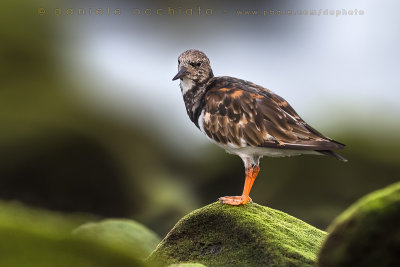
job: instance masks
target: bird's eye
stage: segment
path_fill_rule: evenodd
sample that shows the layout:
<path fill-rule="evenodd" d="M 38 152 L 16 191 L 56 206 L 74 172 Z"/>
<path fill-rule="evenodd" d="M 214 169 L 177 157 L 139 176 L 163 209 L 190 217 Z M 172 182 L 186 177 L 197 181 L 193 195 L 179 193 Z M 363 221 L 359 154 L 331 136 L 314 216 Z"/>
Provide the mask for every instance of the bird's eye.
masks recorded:
<path fill-rule="evenodd" d="M 179 59 L 178 60 L 178 64 L 180 64 L 181 63 Z"/>
<path fill-rule="evenodd" d="M 193 67 L 199 67 L 201 64 L 201 62 L 190 62 L 189 64 Z"/>

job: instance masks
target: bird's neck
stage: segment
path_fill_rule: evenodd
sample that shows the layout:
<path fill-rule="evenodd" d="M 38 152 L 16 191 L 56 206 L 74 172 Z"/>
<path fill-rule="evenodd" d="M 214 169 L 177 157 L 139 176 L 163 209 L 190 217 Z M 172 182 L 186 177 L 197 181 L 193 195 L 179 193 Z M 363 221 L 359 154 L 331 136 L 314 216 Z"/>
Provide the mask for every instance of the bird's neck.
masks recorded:
<path fill-rule="evenodd" d="M 183 78 L 180 82 L 180 86 L 182 94 L 184 95 L 189 91 L 190 91 L 196 87 L 197 87 L 195 82 L 192 80 L 185 78 Z"/>
<path fill-rule="evenodd" d="M 186 79 L 181 79 L 180 85 L 182 92 L 187 112 L 191 120 L 198 126 L 198 119 L 200 115 L 202 109 L 204 105 L 203 103 L 203 99 L 207 89 L 207 85 L 208 85 L 211 78 L 206 81 L 202 83 L 197 83 L 192 80 Z"/>

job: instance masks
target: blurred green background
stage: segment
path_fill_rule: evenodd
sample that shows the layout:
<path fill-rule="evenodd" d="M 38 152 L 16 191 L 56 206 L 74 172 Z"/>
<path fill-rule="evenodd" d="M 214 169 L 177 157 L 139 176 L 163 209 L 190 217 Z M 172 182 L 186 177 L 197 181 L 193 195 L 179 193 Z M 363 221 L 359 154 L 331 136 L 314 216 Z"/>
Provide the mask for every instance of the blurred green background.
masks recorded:
<path fill-rule="evenodd" d="M 284 211 L 322 229 L 337 215 L 362 195 L 400 180 L 400 132 L 398 98 L 399 81 L 398 70 L 399 19 L 393 17 L 388 4 L 382 12 L 370 2 L 341 1 L 332 6 L 321 6 L 314 1 L 307 1 L 303 4 L 278 1 L 268 4 L 260 2 L 246 8 L 367 8 L 364 17 L 326 18 L 238 17 L 234 15 L 235 8 L 245 8 L 241 2 L 201 3 L 217 12 L 227 8 L 231 15 L 206 17 L 153 16 L 83 17 L 51 14 L 54 9 L 111 7 L 120 9 L 178 6 L 198 6 L 195 1 L 179 2 L 102 1 L 86 3 L 80 2 L 2 1 L 0 21 L 0 198 L 7 201 L 17 201 L 32 206 L 71 213 L 82 212 L 104 217 L 122 217 L 134 219 L 148 226 L 162 236 L 186 213 L 214 201 L 220 196 L 241 194 L 245 170 L 240 158 L 229 154 L 209 143 L 187 118 L 178 84 L 170 81 L 176 71 L 176 59 L 180 52 L 193 47 L 209 52 L 215 74 L 237 76 L 262 84 L 286 98 L 310 124 L 327 135 L 347 145 L 346 150 L 339 152 L 350 161 L 343 163 L 327 157 L 306 156 L 290 158 L 263 158 L 261 172 L 252 191 L 252 198 L 257 203 Z M 335 42 L 323 41 L 322 31 L 331 36 Z M 39 16 L 37 10 L 44 6 L 49 13 Z M 314 51 L 317 58 L 309 57 Z"/>

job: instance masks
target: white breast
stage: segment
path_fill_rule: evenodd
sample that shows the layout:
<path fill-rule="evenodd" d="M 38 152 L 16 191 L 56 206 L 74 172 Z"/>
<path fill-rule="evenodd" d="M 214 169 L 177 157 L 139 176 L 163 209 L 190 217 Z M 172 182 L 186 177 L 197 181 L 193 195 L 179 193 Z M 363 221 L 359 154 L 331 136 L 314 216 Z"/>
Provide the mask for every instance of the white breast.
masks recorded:
<path fill-rule="evenodd" d="M 180 81 L 180 87 L 183 95 L 188 91 L 192 89 L 195 85 L 194 81 L 186 78 L 185 78 Z"/>
<path fill-rule="evenodd" d="M 204 130 L 204 118 L 205 110 L 203 109 L 198 119 L 198 122 L 199 128 L 201 131 L 202 132 L 207 136 L 207 135 Z"/>

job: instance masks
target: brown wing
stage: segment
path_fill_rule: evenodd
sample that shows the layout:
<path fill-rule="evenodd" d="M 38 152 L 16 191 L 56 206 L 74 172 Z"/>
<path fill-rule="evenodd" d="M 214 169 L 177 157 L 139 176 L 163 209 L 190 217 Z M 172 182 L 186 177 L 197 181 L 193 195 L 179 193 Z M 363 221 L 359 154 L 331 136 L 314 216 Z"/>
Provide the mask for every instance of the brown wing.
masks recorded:
<path fill-rule="evenodd" d="M 205 94 L 205 109 L 203 119 L 203 127 L 205 132 L 209 137 L 222 144 L 228 144 L 240 147 L 242 146 L 275 147 L 291 149 L 314 150 L 328 150 L 341 148 L 344 146 L 324 136 L 305 123 L 285 100 L 266 89 L 264 91 L 250 90 L 238 88 L 241 84 L 235 84 L 229 83 L 229 87 L 213 87 Z"/>

